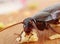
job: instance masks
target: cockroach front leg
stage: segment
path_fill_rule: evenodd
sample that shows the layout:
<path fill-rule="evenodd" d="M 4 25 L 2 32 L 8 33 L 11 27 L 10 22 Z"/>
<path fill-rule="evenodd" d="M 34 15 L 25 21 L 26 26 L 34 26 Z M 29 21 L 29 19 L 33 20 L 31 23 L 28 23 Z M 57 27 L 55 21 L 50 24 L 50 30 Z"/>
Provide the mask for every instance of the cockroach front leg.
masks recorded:
<path fill-rule="evenodd" d="M 33 34 L 31 32 L 31 34 L 28 40 L 29 42 L 29 40 Z"/>
<path fill-rule="evenodd" d="M 22 31 L 20 34 L 16 33 L 13 34 L 15 35 L 19 35 L 16 37 L 22 36 L 20 35 L 24 32 Z"/>

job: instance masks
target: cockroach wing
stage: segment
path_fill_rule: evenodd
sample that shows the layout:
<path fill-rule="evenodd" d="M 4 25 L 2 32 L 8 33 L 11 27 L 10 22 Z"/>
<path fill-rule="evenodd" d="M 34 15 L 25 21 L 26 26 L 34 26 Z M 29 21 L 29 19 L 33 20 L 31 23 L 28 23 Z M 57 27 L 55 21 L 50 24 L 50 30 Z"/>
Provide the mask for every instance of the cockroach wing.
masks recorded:
<path fill-rule="evenodd" d="M 54 19 L 50 16 L 52 15 L 48 16 L 47 16 L 44 21 L 49 21 Z"/>
<path fill-rule="evenodd" d="M 60 10 L 58 10 L 56 11 L 51 14 L 53 19 L 60 19 Z"/>
<path fill-rule="evenodd" d="M 31 17 L 34 19 L 38 21 L 43 21 L 47 18 L 46 17 L 50 16 L 50 13 L 46 12 L 40 12 Z"/>
<path fill-rule="evenodd" d="M 53 5 L 46 8 L 39 12 L 33 16 L 31 17 L 39 21 L 48 21 L 57 19 L 60 15 L 57 14 L 60 14 L 60 3 Z M 57 11 L 57 12 L 56 13 L 56 11 Z"/>
<path fill-rule="evenodd" d="M 60 10 L 58 10 L 50 14 L 50 16 L 46 17 L 45 21 L 53 20 L 60 19 Z"/>
<path fill-rule="evenodd" d="M 49 6 L 48 7 L 43 9 L 44 10 L 40 10 L 43 12 L 47 12 L 51 13 L 56 11 L 59 10 L 60 10 L 60 3 L 56 4 Z"/>

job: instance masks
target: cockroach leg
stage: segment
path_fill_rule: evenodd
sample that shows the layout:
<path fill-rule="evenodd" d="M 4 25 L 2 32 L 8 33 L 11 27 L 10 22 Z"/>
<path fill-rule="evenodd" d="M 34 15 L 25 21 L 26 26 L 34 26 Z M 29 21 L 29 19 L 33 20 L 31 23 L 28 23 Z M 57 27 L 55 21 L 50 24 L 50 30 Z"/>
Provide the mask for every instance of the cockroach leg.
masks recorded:
<path fill-rule="evenodd" d="M 21 38 L 20 39 L 19 41 L 21 41 L 22 37 L 21 36 L 23 32 L 23 31 L 17 36 Z"/>
<path fill-rule="evenodd" d="M 47 27 L 49 28 L 54 32 L 58 34 L 60 34 L 60 33 L 54 30 L 50 25 L 50 24 L 47 23 Z"/>
<path fill-rule="evenodd" d="M 23 32 L 23 30 L 20 34 L 16 33 L 13 34 L 16 35 L 20 36 Z"/>
<path fill-rule="evenodd" d="M 33 34 L 31 32 L 31 34 L 28 39 L 28 42 L 29 40 Z"/>

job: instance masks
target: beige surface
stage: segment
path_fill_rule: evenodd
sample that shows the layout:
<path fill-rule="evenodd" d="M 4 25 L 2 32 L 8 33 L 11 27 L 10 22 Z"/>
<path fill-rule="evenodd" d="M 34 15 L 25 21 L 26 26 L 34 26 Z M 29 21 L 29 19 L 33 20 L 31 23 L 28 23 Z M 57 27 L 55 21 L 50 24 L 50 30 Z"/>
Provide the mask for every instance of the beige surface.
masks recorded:
<path fill-rule="evenodd" d="M 1 32 L 0 33 L 0 44 L 18 44 L 15 39 L 16 39 L 17 36 L 13 34 L 16 33 L 20 33 L 20 32 L 23 28 L 22 29 L 22 25 L 17 25 L 19 26 L 15 26 Z M 33 11 L 35 12 L 31 11 L 32 13 L 29 15 L 24 15 L 22 10 L 21 12 L 20 10 L 19 14 L 15 13 L 14 15 L 14 13 L 10 15 L 2 16 L 0 16 L 0 22 L 2 22 L 6 25 L 9 23 L 21 21 L 27 17 L 32 16 L 32 14 L 36 12 L 37 11 Z M 41 31 L 37 34 L 39 34 L 39 41 L 34 43 L 25 43 L 28 44 L 60 44 L 60 39 L 50 40 L 49 41 L 48 36 L 53 35 L 51 34 L 55 34 L 50 30 L 46 31 L 46 30 L 42 32 Z M 40 3 L 39 9 L 42 10 L 44 8 L 57 2 L 60 2 L 60 0 L 45 0 L 47 1 L 41 0 L 42 1 L 38 0 Z"/>

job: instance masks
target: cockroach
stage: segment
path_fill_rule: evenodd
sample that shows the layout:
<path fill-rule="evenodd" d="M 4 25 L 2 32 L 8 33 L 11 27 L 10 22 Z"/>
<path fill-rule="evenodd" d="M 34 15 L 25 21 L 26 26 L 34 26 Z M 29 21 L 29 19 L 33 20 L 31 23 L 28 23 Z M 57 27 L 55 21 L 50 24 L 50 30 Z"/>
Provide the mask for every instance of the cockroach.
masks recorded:
<path fill-rule="evenodd" d="M 56 24 L 54 25 L 59 24 L 60 24 L 59 20 L 60 18 L 60 4 L 56 4 L 56 5 L 51 6 L 42 10 L 43 11 L 40 11 L 36 14 L 34 16 L 30 17 L 24 19 L 23 22 L 19 22 L 8 27 L 4 28 L 5 29 L 6 29 L 15 25 L 22 24 L 23 24 L 24 31 L 27 35 L 30 34 L 30 33 L 34 28 L 40 30 L 40 31 L 44 31 L 46 28 L 48 31 L 49 28 L 53 31 L 59 34 L 60 34 L 60 33 L 56 32 L 50 25 L 51 24 Z"/>

